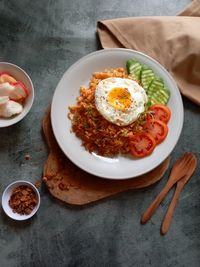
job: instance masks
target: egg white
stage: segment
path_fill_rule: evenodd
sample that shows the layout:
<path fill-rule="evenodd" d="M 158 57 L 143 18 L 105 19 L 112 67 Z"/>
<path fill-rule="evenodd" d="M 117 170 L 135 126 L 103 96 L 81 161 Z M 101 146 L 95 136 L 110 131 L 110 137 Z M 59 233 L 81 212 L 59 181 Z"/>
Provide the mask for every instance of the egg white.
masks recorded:
<path fill-rule="evenodd" d="M 95 93 L 95 101 L 96 107 L 103 117 L 109 121 L 119 126 L 125 126 L 130 124 L 136 120 L 139 116 L 145 109 L 145 104 L 148 100 L 145 90 L 136 82 L 130 79 L 113 77 L 109 78 L 100 81 L 96 88 Z M 130 94 L 131 98 L 131 103 L 130 107 L 126 108 L 127 109 L 121 110 L 117 109 L 111 105 L 108 100 L 108 95 L 113 88 L 126 88 Z"/>

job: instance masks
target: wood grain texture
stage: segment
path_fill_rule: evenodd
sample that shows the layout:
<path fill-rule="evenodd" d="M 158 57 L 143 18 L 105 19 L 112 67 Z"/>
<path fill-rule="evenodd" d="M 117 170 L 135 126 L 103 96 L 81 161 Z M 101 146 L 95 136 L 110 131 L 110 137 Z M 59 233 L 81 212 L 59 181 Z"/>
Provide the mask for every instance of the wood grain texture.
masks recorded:
<path fill-rule="evenodd" d="M 45 115 L 43 121 L 43 129 L 47 144 L 49 148 L 49 155 L 44 167 L 43 174 L 43 180 L 46 184 L 51 194 L 55 197 L 69 204 L 81 205 L 93 202 L 101 199 L 122 192 L 147 187 L 159 181 L 163 176 L 169 165 L 169 157 L 163 163 L 153 170 L 139 177 L 125 180 L 116 180 L 116 181 L 100 178 L 92 175 L 82 170 L 72 163 L 62 152 L 57 144 L 52 131 L 50 119 L 50 110 L 48 110 Z"/>

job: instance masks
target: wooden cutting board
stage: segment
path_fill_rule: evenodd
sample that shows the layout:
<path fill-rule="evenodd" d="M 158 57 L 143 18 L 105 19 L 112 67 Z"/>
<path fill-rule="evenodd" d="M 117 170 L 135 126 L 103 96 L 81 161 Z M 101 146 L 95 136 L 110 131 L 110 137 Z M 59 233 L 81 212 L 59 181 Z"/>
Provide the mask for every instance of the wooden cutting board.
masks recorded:
<path fill-rule="evenodd" d="M 59 147 L 53 134 L 50 118 L 50 108 L 46 113 L 43 120 L 43 129 L 46 142 L 49 148 L 49 156 L 44 166 L 43 175 L 43 180 L 47 186 L 51 194 L 58 199 L 69 204 L 81 205 L 93 202 L 101 199 L 124 191 L 147 187 L 160 180 L 163 176 L 169 165 L 169 157 L 163 163 L 153 170 L 143 175 L 136 178 L 124 180 L 115 180 L 103 179 L 92 175 L 82 170 L 72 163 L 64 154 Z"/>

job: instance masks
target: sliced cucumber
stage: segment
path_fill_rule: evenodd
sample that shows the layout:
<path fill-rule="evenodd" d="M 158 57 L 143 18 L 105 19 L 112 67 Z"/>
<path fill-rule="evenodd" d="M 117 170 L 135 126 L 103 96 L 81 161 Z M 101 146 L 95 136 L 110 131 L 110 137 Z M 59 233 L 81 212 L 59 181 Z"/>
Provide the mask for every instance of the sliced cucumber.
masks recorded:
<path fill-rule="evenodd" d="M 129 75 L 134 79 L 140 82 L 143 88 L 145 89 L 148 96 L 148 105 L 157 104 L 161 104 L 166 105 L 170 97 L 170 92 L 165 86 L 165 85 L 163 81 L 160 77 L 156 76 L 152 69 L 151 69 L 147 66 L 142 64 L 136 60 L 132 59 L 129 59 L 126 63 L 126 67 Z"/>
<path fill-rule="evenodd" d="M 163 90 L 164 86 L 164 84 L 161 78 L 157 77 L 155 77 L 152 81 L 147 90 L 147 92 L 150 96 L 152 93 L 155 93 L 159 90 Z"/>
<path fill-rule="evenodd" d="M 150 85 L 152 81 L 155 77 L 155 75 L 153 71 L 148 67 L 147 66 L 143 66 L 142 70 L 141 71 L 141 80 L 142 86 L 146 91 Z"/>
<path fill-rule="evenodd" d="M 128 73 L 132 78 L 138 80 L 139 82 L 141 74 L 142 66 L 138 61 L 131 59 L 127 61 L 126 65 Z"/>
<path fill-rule="evenodd" d="M 164 85 L 164 83 L 162 79 L 158 77 L 155 77 L 153 81 L 151 83 L 148 89 L 147 88 L 147 93 L 149 100 L 151 103 L 152 104 L 161 104 L 166 105 L 168 101 L 170 96 L 170 92 L 169 91 Z"/>

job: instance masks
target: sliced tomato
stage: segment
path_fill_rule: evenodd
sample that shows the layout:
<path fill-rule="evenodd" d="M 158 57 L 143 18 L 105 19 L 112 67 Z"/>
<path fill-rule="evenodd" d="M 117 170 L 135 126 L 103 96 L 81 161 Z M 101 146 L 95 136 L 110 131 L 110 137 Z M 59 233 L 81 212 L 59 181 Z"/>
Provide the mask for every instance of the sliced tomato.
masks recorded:
<path fill-rule="evenodd" d="M 150 106 L 149 110 L 150 110 L 152 114 L 154 119 L 163 121 L 163 122 L 167 123 L 169 120 L 171 116 L 171 112 L 169 108 L 167 106 L 159 104 L 155 104 L 151 106 Z"/>
<path fill-rule="evenodd" d="M 140 133 L 133 134 L 130 138 L 130 151 L 133 156 L 138 157 L 144 157 L 152 153 L 156 145 L 156 142 L 154 138 L 151 134 L 144 132 L 138 132 Z"/>
<path fill-rule="evenodd" d="M 149 133 L 154 137 L 157 144 L 161 143 L 166 137 L 168 133 L 168 127 L 166 123 L 160 120 L 153 119 L 149 119 L 144 126 L 144 130 L 145 130 Z"/>

